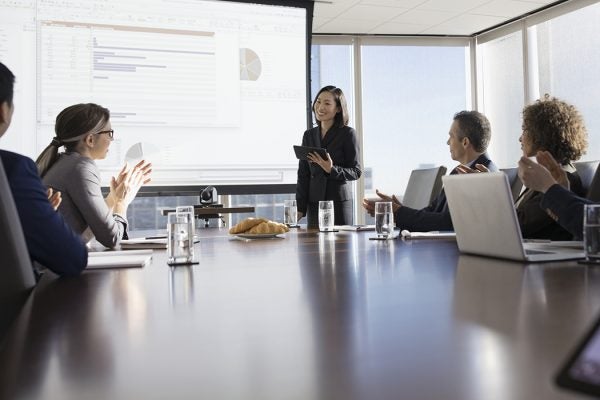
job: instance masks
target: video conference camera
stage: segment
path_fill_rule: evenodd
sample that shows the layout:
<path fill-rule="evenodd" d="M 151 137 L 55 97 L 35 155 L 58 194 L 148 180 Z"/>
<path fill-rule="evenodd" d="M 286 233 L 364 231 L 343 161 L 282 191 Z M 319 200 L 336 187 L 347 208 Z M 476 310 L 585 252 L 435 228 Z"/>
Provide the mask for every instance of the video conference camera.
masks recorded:
<path fill-rule="evenodd" d="M 200 194 L 200 201 L 201 205 L 214 205 L 216 204 L 218 200 L 218 196 L 216 188 L 212 186 L 209 186 L 202 190 Z"/>

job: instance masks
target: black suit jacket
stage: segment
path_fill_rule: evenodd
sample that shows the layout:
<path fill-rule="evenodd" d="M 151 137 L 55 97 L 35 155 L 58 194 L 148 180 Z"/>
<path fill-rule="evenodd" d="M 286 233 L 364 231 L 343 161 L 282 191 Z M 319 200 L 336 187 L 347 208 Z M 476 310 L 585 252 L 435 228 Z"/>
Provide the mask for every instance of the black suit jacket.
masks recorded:
<path fill-rule="evenodd" d="M 395 224 L 400 229 L 405 229 L 411 231 L 427 231 L 438 230 L 449 231 L 453 230 L 453 226 L 444 189 L 440 193 L 434 201 L 429 206 L 419 210 L 404 206 L 400 207 L 395 214 Z M 490 160 L 488 156 L 484 153 L 471 163 L 471 168 L 476 164 L 481 164 L 487 167 L 491 171 L 498 171 L 496 165 Z M 458 173 L 455 167 L 450 174 L 454 174 Z"/>
<path fill-rule="evenodd" d="M 2 161 L 19 216 L 31 260 L 39 263 L 60 275 L 78 275 L 87 265 L 88 252 L 85 245 L 79 236 L 66 224 L 61 215 L 52 208 L 46 194 L 46 189 L 39 176 L 35 163 L 27 157 L 11 152 L 0 150 L 0 160 Z"/>
<path fill-rule="evenodd" d="M 523 238 L 530 239 L 572 240 L 573 236 L 571 232 L 564 228 L 552 217 L 547 212 L 545 208 L 541 204 L 544 193 L 526 189 L 519 197 L 516 202 L 516 210 Z M 583 190 L 580 178 L 576 172 L 571 173 L 567 172 L 571 190 L 576 195 L 583 196 Z M 580 217 L 582 220 L 582 213 Z"/>
<path fill-rule="evenodd" d="M 322 140 L 319 126 L 306 131 L 303 136 L 302 145 L 307 146 L 325 148 L 333 160 L 333 168 L 328 175 L 321 167 L 304 160 L 299 161 L 296 196 L 298 211 L 306 214 L 308 202 L 317 202 L 323 200 L 343 201 L 352 199 L 352 192 L 348 181 L 358 180 L 362 173 L 359 160 L 359 149 L 355 129 L 345 126 L 340 128 L 336 127 L 331 128 Z"/>
<path fill-rule="evenodd" d="M 552 217 L 556 219 L 560 225 L 573 235 L 574 240 L 582 240 L 583 236 L 583 224 L 584 206 L 587 204 L 594 204 L 593 202 L 577 195 L 558 184 L 555 184 L 544 194 L 540 204 L 541 208 L 550 213 Z"/>

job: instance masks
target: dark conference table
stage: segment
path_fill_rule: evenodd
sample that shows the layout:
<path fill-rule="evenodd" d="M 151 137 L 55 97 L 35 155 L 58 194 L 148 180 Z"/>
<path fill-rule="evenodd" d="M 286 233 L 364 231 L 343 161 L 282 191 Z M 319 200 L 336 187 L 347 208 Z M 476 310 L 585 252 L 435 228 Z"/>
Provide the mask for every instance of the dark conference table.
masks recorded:
<path fill-rule="evenodd" d="M 416 400 L 561 399 L 586 398 L 556 387 L 551 378 L 600 309 L 600 269 L 569 262 L 531 265 L 460 255 L 454 241 L 368 241 L 373 232 L 344 232 L 324 234 L 304 230 L 292 231 L 283 238 L 244 241 L 230 237 L 224 229 L 198 229 L 201 240 L 195 248 L 199 266 L 168 268 L 164 251 L 154 251 L 152 264 L 142 269 L 89 271 L 77 278 L 59 279 L 46 274 L 33 293 L 0 352 L 0 398 L 25 399 L 404 399 Z"/>

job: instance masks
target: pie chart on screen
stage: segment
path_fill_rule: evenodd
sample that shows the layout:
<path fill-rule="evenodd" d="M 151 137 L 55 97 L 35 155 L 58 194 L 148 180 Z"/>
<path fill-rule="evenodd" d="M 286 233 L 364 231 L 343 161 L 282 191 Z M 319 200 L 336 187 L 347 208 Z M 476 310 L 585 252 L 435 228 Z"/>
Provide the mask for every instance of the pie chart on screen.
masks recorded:
<path fill-rule="evenodd" d="M 260 59 L 258 55 L 252 50 L 248 48 L 240 48 L 240 79 L 243 80 L 254 81 L 258 80 L 261 74 L 262 68 L 262 64 Z"/>
<path fill-rule="evenodd" d="M 125 161 L 131 164 L 134 164 L 143 159 L 146 159 L 146 161 L 150 161 L 153 158 L 157 158 L 160 154 L 159 148 L 154 145 L 147 143 L 138 142 L 131 146 L 127 151 L 125 155 Z"/>

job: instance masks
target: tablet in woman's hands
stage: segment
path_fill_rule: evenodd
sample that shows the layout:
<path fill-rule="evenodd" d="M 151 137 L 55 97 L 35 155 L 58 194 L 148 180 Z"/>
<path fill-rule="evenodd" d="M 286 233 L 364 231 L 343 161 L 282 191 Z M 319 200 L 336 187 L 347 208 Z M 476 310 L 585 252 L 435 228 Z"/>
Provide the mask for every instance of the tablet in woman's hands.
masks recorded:
<path fill-rule="evenodd" d="M 307 157 L 309 153 L 316 153 L 324 159 L 327 159 L 327 153 L 326 149 L 317 147 L 302 146 L 294 145 L 293 147 L 297 159 L 309 161 Z"/>

